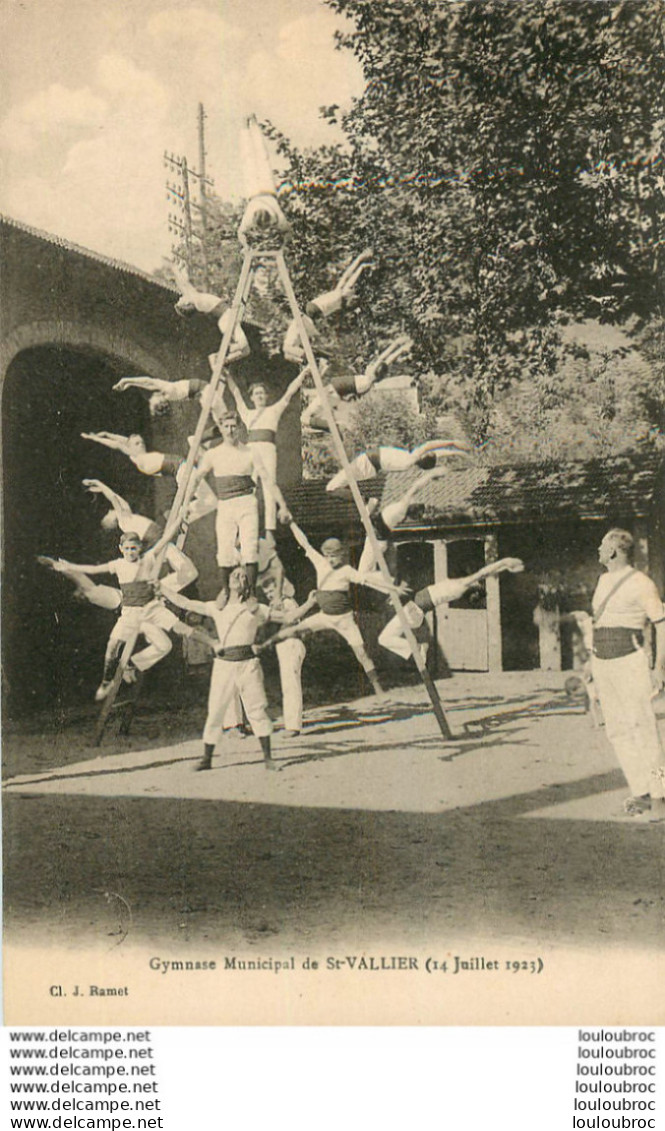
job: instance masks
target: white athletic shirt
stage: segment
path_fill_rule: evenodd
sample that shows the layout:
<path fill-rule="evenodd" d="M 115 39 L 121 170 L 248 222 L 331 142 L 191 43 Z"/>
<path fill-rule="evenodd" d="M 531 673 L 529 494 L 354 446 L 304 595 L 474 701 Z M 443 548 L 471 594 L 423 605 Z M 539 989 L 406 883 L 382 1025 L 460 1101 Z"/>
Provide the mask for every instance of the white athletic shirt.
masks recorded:
<path fill-rule="evenodd" d="M 214 601 L 205 602 L 205 615 L 210 617 L 214 623 L 220 644 L 224 647 L 253 644 L 259 627 L 269 619 L 268 611 L 264 606 L 258 605 L 251 608 L 243 603 L 239 609 L 238 603 L 227 604 L 221 611 Z"/>
<path fill-rule="evenodd" d="M 224 442 L 217 447 L 206 452 L 200 466 L 204 474 L 213 473 L 215 477 L 234 476 L 254 476 L 254 459 L 251 451 L 247 446 L 242 444 L 234 445 Z"/>
<path fill-rule="evenodd" d="M 352 567 L 346 564 L 334 569 L 327 557 L 312 549 L 307 552 L 307 556 L 314 566 L 316 571 L 318 589 L 327 592 L 346 592 L 352 582 L 362 584 L 364 578 Z"/>
<path fill-rule="evenodd" d="M 597 623 L 601 627 L 624 627 L 640 630 L 644 629 L 648 621 L 655 623 L 664 619 L 664 608 L 656 586 L 652 580 L 639 570 L 633 570 L 632 574 L 610 598 Z M 592 607 L 594 611 L 601 605 L 605 598 L 623 576 L 630 574 L 632 567 L 628 566 L 624 570 L 608 572 L 600 577 L 593 598 Z"/>

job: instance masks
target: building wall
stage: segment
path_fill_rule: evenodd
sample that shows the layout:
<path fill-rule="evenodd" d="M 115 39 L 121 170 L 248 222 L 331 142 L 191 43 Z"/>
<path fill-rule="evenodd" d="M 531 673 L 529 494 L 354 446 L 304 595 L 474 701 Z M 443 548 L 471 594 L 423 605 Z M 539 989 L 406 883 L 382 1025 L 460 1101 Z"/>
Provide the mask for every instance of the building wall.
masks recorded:
<path fill-rule="evenodd" d="M 20 713 L 89 699 L 99 678 L 104 645 L 114 619 L 101 611 L 72 601 L 73 587 L 35 562 L 38 554 L 67 557 L 80 562 L 101 562 L 117 556 L 117 537 L 101 533 L 99 520 L 106 507 L 83 491 L 82 478 L 99 478 L 123 495 L 140 514 L 160 515 L 174 496 L 173 481 L 141 475 L 125 457 L 81 438 L 81 431 L 141 432 L 150 448 L 184 454 L 198 415 L 196 405 L 176 406 L 170 421 L 150 422 L 144 395 L 135 390 L 118 395 L 111 387 L 123 375 L 145 374 L 165 379 L 210 378 L 208 355 L 219 347 L 220 334 L 212 319 L 181 320 L 173 309 L 176 293 L 147 276 L 0 220 L 0 237 L 3 267 L 0 276 L 0 380 L 2 384 L 3 447 L 4 563 L 3 679 L 11 710 Z M 279 474 L 283 484 L 299 481 L 301 470 L 299 416 L 297 398 L 283 417 L 279 448 Z M 214 521 L 206 518 L 192 533 L 188 546 L 199 568 L 203 596 L 216 592 Z M 260 377 L 279 394 L 297 370 L 283 361 L 271 362 L 256 356 L 239 371 L 245 380 Z"/>

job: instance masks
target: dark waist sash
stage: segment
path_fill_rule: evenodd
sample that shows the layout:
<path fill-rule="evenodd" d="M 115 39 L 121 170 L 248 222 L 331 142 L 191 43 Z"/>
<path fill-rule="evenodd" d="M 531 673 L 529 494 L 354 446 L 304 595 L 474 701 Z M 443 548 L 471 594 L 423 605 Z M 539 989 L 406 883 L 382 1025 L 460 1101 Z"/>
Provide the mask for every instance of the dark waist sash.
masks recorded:
<path fill-rule="evenodd" d="M 331 385 L 335 390 L 341 399 L 351 399 L 357 397 L 357 393 L 355 381 L 355 376 L 352 374 L 345 374 L 334 377 L 330 382 Z"/>
<path fill-rule="evenodd" d="M 608 660 L 625 656 L 637 651 L 642 645 L 644 639 L 642 631 L 627 627 L 617 626 L 619 627 L 594 627 L 593 634 L 593 653 L 598 659 Z"/>
<path fill-rule="evenodd" d="M 180 467 L 185 462 L 182 456 L 171 454 L 165 454 L 163 460 L 160 475 L 176 475 Z"/>
<path fill-rule="evenodd" d="M 269 429 L 258 429 L 249 429 L 247 438 L 248 443 L 257 442 L 276 443 L 276 432 Z"/>
<path fill-rule="evenodd" d="M 233 662 L 239 662 L 256 658 L 251 645 L 237 645 L 220 649 L 216 654 L 217 658 Z"/>
<path fill-rule="evenodd" d="M 320 609 L 325 613 L 333 616 L 342 615 L 351 611 L 352 607 L 350 596 L 348 592 L 344 591 L 336 591 L 316 590 L 316 599 Z"/>
<path fill-rule="evenodd" d="M 221 501 L 254 493 L 255 483 L 250 475 L 229 475 L 227 476 L 214 476 L 214 489 L 218 499 Z"/>
<path fill-rule="evenodd" d="M 154 590 L 151 582 L 144 580 L 139 580 L 120 584 L 122 595 L 122 603 L 124 607 L 140 607 L 148 604 L 154 599 Z"/>

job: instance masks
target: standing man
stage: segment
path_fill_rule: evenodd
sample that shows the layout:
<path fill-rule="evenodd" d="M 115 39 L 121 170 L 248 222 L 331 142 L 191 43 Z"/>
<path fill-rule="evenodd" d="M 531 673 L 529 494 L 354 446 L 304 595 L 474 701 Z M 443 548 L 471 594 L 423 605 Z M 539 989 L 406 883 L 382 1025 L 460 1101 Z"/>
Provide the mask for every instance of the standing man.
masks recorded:
<path fill-rule="evenodd" d="M 240 442 L 238 413 L 228 412 L 218 419 L 223 442 L 205 453 L 192 478 L 192 494 L 202 479 L 212 473 L 217 503 L 216 535 L 217 541 L 217 561 L 219 569 L 221 589 L 228 591 L 229 576 L 236 563 L 236 540 L 240 543 L 241 563 L 245 569 L 251 593 L 255 591 L 258 568 L 259 519 L 254 479 L 259 476 L 269 482 L 278 504 L 280 517 L 288 517 L 288 511 L 279 487 L 272 479 L 259 454 Z"/>
<path fill-rule="evenodd" d="M 281 418 L 291 400 L 300 388 L 309 370 L 305 368 L 288 386 L 281 398 L 273 403 L 268 403 L 268 387 L 261 381 L 252 383 L 248 391 L 253 408 L 248 407 L 237 384 L 230 374 L 227 378 L 227 384 L 234 398 L 238 413 L 247 430 L 247 443 L 252 452 L 257 453 L 268 473 L 268 478 L 261 478 L 264 502 L 266 538 L 274 545 L 274 537 L 277 526 L 277 502 L 273 488 L 277 475 L 277 432 Z"/>
<path fill-rule="evenodd" d="M 188 599 L 179 594 L 169 597 L 177 607 L 213 619 L 219 642 L 215 650 L 208 704 L 208 712 L 203 735 L 203 757 L 196 767 L 197 772 L 211 770 L 214 750 L 222 735 L 224 716 L 235 694 L 239 695 L 253 731 L 261 746 L 266 769 L 275 769 L 271 754 L 272 723 L 268 714 L 261 666 L 253 647 L 258 629 L 268 618 L 267 610 L 250 597 L 250 586 L 245 568 L 241 566 L 230 571 L 229 592 L 221 591 L 216 601 L 203 602 Z"/>
<path fill-rule="evenodd" d="M 301 673 L 306 651 L 304 643 L 297 637 L 293 636 L 278 642 L 275 649 L 279 666 L 283 713 L 284 732 L 287 737 L 297 737 L 301 733 L 303 726 L 303 697 Z M 260 587 L 267 602 L 271 621 L 283 623 L 285 617 L 297 611 L 297 603 L 293 597 L 278 592 L 275 581 L 268 577 Z"/>
<path fill-rule="evenodd" d="M 628 783 L 630 794 L 624 805 L 625 812 L 634 817 L 650 810 L 654 815 L 665 816 L 665 762 L 652 701 L 653 690 L 662 688 L 665 681 L 665 610 L 654 582 L 631 564 L 634 547 L 633 536 L 627 531 L 615 527 L 605 535 L 599 546 L 598 559 L 607 572 L 600 577 L 593 599 L 593 647 L 592 672 L 605 720 L 607 737 L 612 745 Z M 650 672 L 648 655 L 644 647 L 645 631 L 650 621 L 656 628 L 656 654 L 654 670 Z"/>

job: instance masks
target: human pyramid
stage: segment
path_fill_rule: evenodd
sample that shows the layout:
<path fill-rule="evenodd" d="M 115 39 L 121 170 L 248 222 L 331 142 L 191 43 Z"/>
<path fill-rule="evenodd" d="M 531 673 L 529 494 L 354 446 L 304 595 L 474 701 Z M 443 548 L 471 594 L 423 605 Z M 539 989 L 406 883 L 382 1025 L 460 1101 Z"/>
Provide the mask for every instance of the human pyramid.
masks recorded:
<path fill-rule="evenodd" d="M 210 356 L 212 379 L 167 381 L 144 376 L 121 378 L 113 388 L 119 393 L 135 387 L 147 394 L 154 418 L 170 412 L 174 403 L 198 398 L 202 415 L 187 456 L 148 450 L 143 437 L 106 432 L 82 433 L 83 438 L 123 453 L 143 475 L 174 477 L 177 497 L 165 523 L 134 512 L 129 503 L 100 480 L 84 479 L 83 486 L 111 504 L 102 526 L 120 531 L 119 558 L 91 566 L 43 556 L 38 560 L 74 583 L 77 598 L 120 613 L 106 645 L 102 680 L 94 698 L 103 703 L 121 679 L 130 684 L 170 653 L 172 633 L 205 643 L 215 652 L 199 770 L 210 770 L 214 750 L 225 728 L 239 724 L 241 706 L 262 749 L 265 767 L 273 770 L 270 721 L 259 654 L 274 645 L 279 660 L 285 732 L 292 737 L 302 730 L 302 690 L 300 674 L 305 654 L 302 634 L 333 630 L 349 644 L 377 696 L 383 692 L 353 612 L 350 590 L 352 583 L 406 599 L 409 591 L 388 577 L 377 560 L 414 499 L 433 479 L 444 474 L 449 457 L 470 458 L 470 448 L 454 440 L 434 439 L 411 451 L 389 446 L 361 453 L 328 482 L 328 490 L 351 489 L 350 479 L 371 479 L 380 472 L 420 468 L 422 473 L 397 502 L 382 508 L 377 498 L 369 500 L 367 511 L 372 527 L 356 569 L 349 564 L 347 548 L 337 537 L 326 538 L 318 551 L 293 519 L 277 481 L 277 435 L 284 411 L 312 371 L 306 363 L 279 399 L 271 403 L 269 387 L 260 380 L 249 383 L 246 394 L 233 373 L 236 363 L 251 357 L 252 349 L 241 315 L 252 293 L 260 299 L 269 289 L 271 256 L 252 249 L 252 244 L 274 239 L 280 248 L 290 229 L 279 202 L 257 122 L 252 117 L 243 132 L 248 204 L 238 234 L 250 264 L 247 291 L 232 308 L 216 296 L 197 291 L 184 271 L 174 271 L 181 294 L 175 308 L 181 317 L 213 316 L 222 334 L 221 353 Z M 286 326 L 281 345 L 284 358 L 302 365 L 321 344 L 320 324 L 354 301 L 358 278 L 372 267 L 372 251 L 362 251 L 344 271 L 333 289 L 317 297 Z M 378 643 L 407 660 L 412 654 L 409 629 L 423 629 L 426 612 L 457 597 L 488 575 L 523 569 L 519 559 L 501 559 L 470 576 L 429 586 L 412 596 L 384 628 Z M 403 335 L 388 345 L 362 374 L 339 375 L 318 389 L 303 414 L 303 426 L 330 429 L 326 406 L 337 424 L 337 406 L 365 395 L 411 347 Z M 197 580 L 198 568 L 182 549 L 190 525 L 214 510 L 219 591 L 215 601 L 192 600 L 181 592 Z M 316 589 L 298 606 L 275 546 L 278 525 L 286 525 L 316 571 Z M 256 643 L 260 627 L 271 624 L 278 629 L 266 641 Z M 212 621 L 216 635 L 182 617 Z M 117 584 L 97 584 L 97 575 L 111 575 Z M 257 489 L 264 499 L 261 530 Z M 139 651 L 133 649 L 139 636 L 147 643 Z"/>

